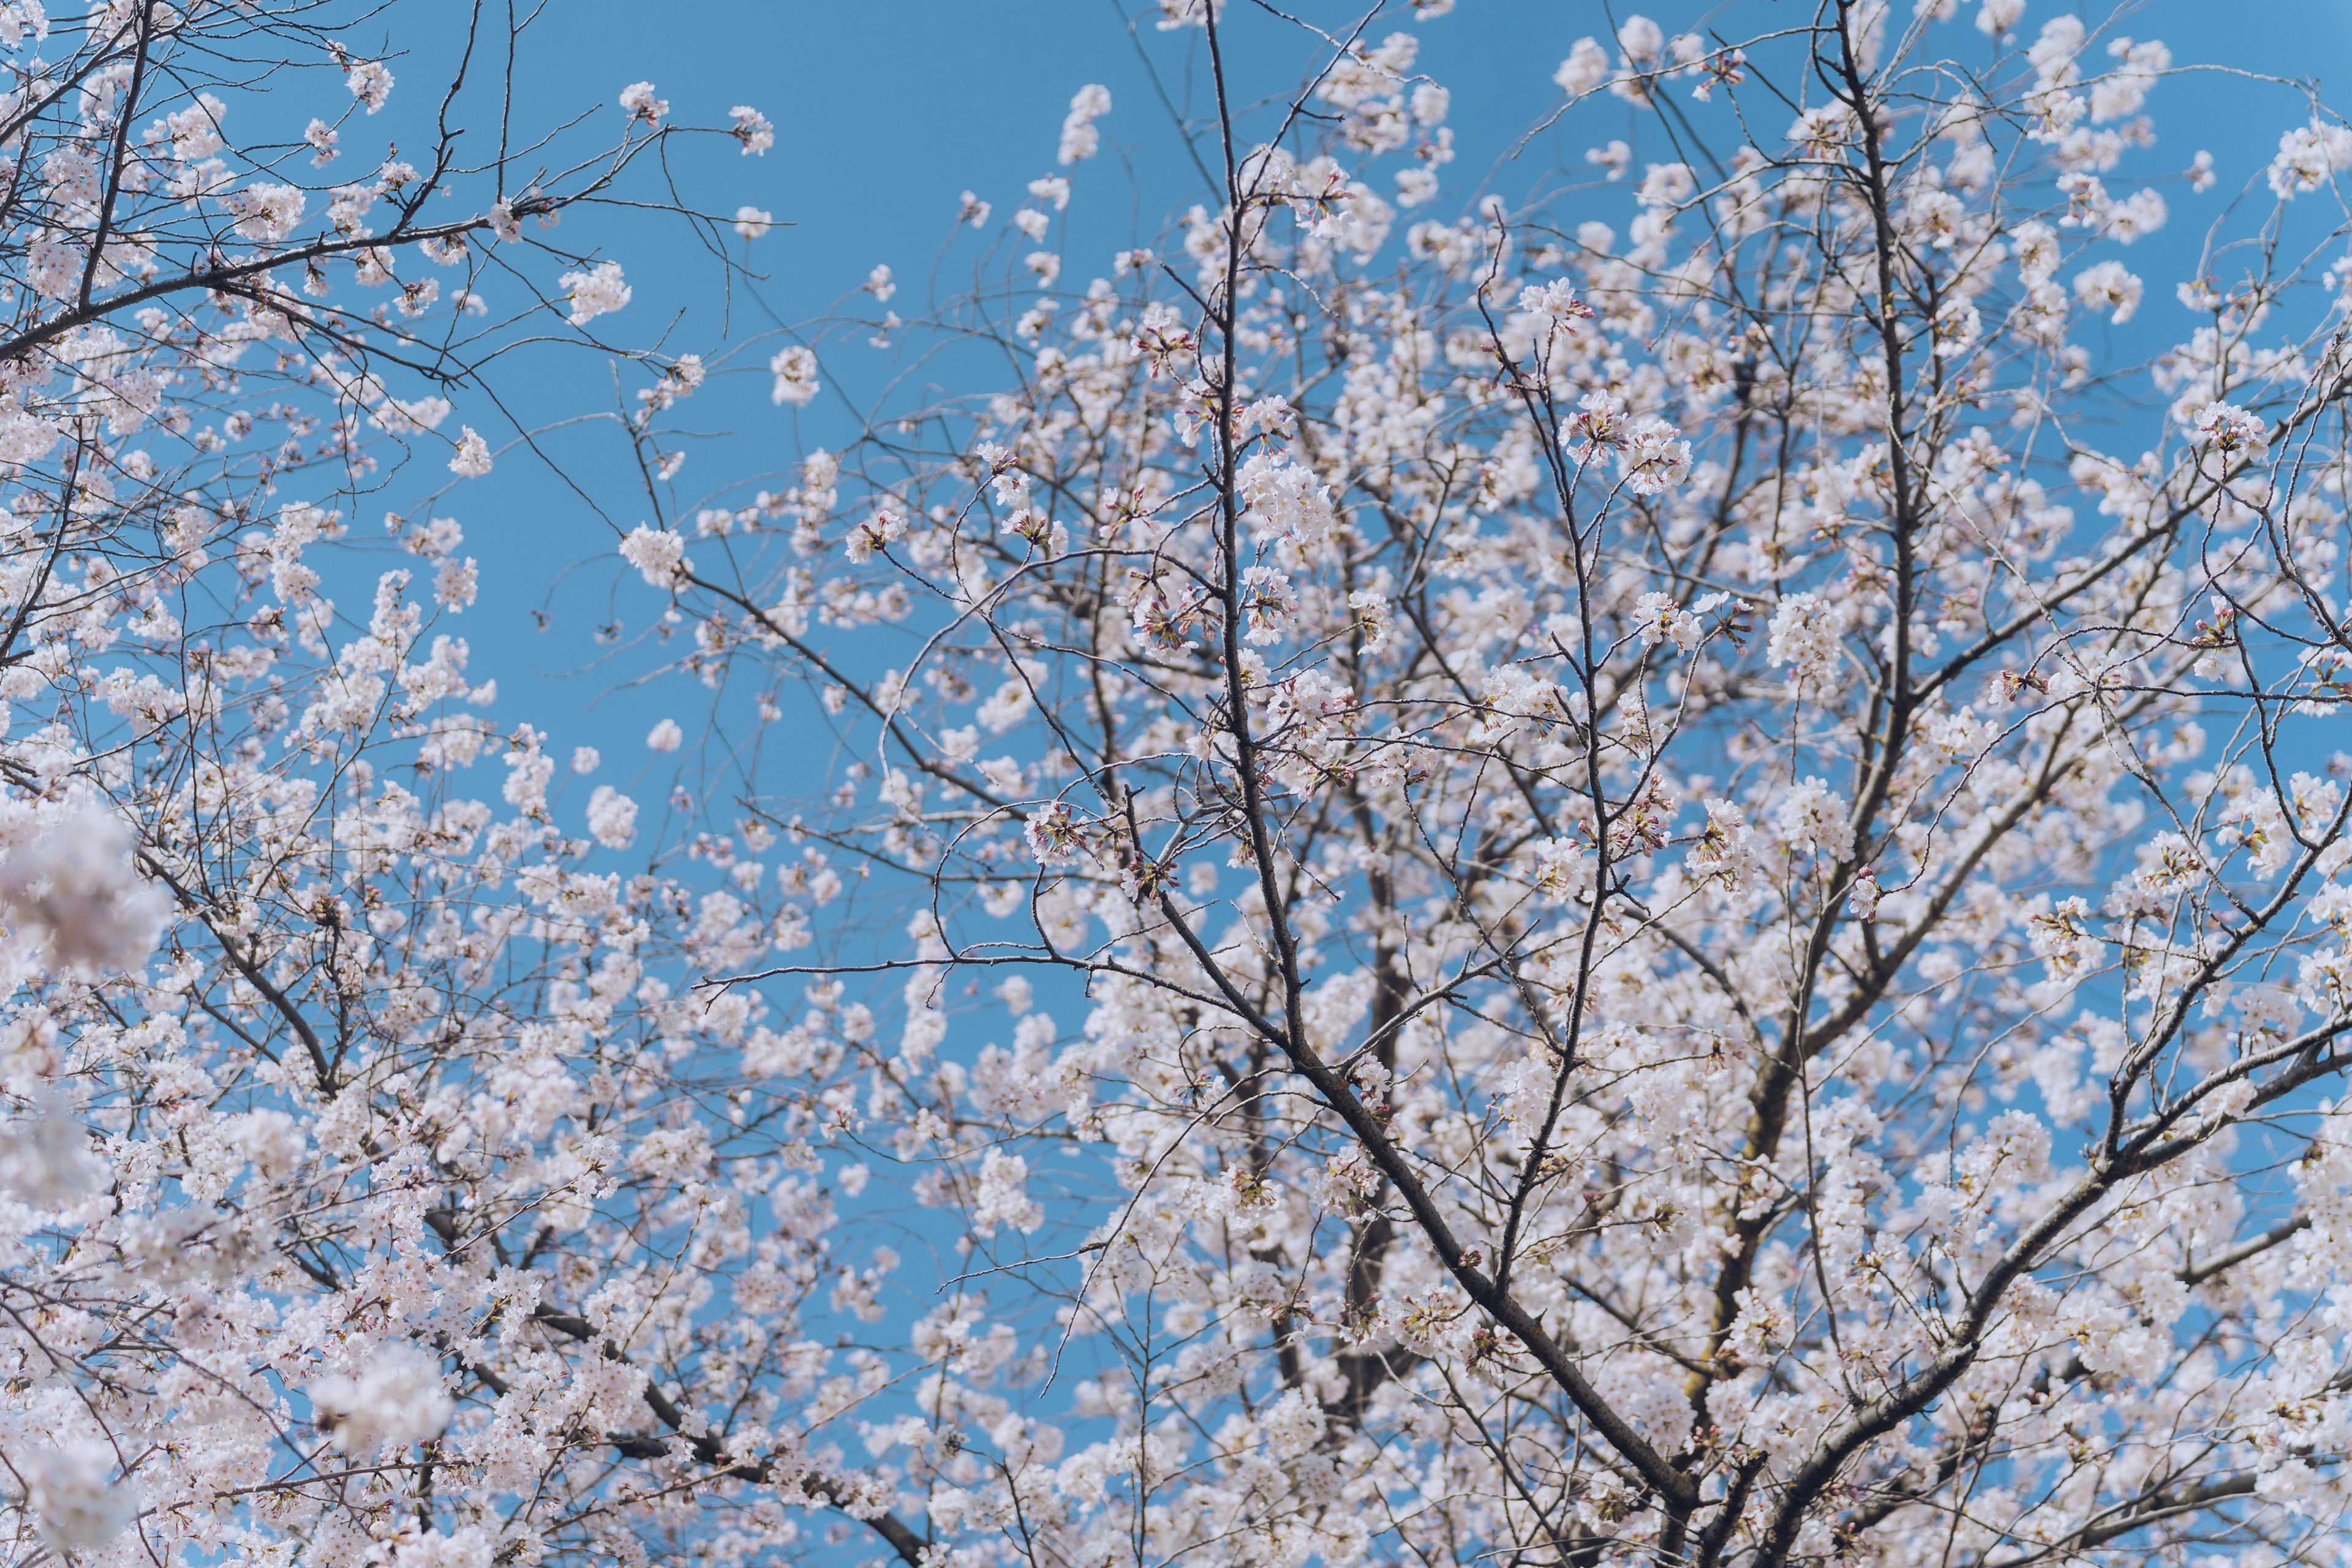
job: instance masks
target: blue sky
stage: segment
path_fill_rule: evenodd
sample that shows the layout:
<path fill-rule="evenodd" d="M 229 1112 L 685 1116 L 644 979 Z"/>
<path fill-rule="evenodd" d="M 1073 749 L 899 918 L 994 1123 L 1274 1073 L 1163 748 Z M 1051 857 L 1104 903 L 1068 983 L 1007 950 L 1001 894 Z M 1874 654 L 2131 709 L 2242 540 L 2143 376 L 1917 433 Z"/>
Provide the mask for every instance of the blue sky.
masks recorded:
<path fill-rule="evenodd" d="M 1102 154 L 1078 170 L 1068 223 L 1069 279 L 1082 286 L 1116 247 L 1157 238 L 1171 217 L 1210 194 L 1174 127 L 1207 106 L 1198 36 L 1128 23 L 1139 0 L 703 1 L 650 9 L 613 0 L 567 0 L 543 12 L 522 49 L 517 121 L 546 123 L 609 106 L 625 82 L 651 79 L 683 121 L 719 122 L 731 103 L 753 103 L 776 121 L 778 145 L 762 159 L 740 158 L 725 143 L 689 144 L 671 164 L 685 198 L 723 215 L 748 202 L 786 224 L 747 252 L 762 280 L 730 296 L 718 266 L 674 223 L 654 216 L 577 221 L 560 237 L 621 259 L 637 293 L 628 311 L 600 323 L 617 341 L 711 353 L 731 339 L 819 319 L 846 300 L 873 314 L 856 289 L 877 262 L 890 264 L 902 288 L 892 307 L 914 318 L 929 292 L 959 293 L 992 238 L 952 226 L 961 193 L 971 189 L 1009 215 L 1028 180 L 1053 172 L 1057 127 L 1073 91 L 1091 81 L 1112 90 Z M 606 436 L 600 449 L 575 443 L 583 496 L 518 458 L 448 498 L 485 569 L 485 599 L 451 627 L 473 642 L 477 672 L 500 678 L 499 720 L 550 728 L 558 744 L 598 743 L 617 783 L 648 759 L 640 740 L 654 719 L 671 712 L 694 730 L 691 687 L 619 688 L 645 661 L 632 649 L 602 665 L 591 631 L 617 616 L 627 632 L 642 631 L 658 605 L 610 553 L 611 531 L 646 519 Z M 2186 325 L 2168 293 L 2221 202 L 2267 159 L 2281 131 L 2302 118 L 2297 93 L 2234 73 L 2264 72 L 2352 82 L 2352 0 L 2153 0 L 2128 12 L 2120 30 L 2168 41 L 2179 65 L 2206 61 L 2229 72 L 2175 76 L 2150 99 L 2160 141 L 2147 167 L 2179 170 L 2200 146 L 2213 153 L 2222 181 L 2208 197 L 2171 186 L 2172 225 L 2134 253 L 2151 294 L 2132 331 L 2156 346 Z M 1579 174 L 1584 148 L 1622 135 L 1642 160 L 1670 157 L 1641 115 L 1612 100 L 1589 104 L 1510 159 L 1520 135 L 1556 101 L 1549 73 L 1576 37 L 1629 11 L 1594 0 L 1461 0 L 1452 16 L 1416 25 L 1402 4 L 1371 33 L 1406 26 L 1424 40 L 1420 67 L 1452 89 L 1458 159 L 1430 216 L 1454 216 L 1482 185 L 1515 194 L 1557 165 Z M 840 444 L 856 420 L 834 395 L 798 415 L 768 405 L 764 348 L 685 409 L 709 435 L 694 447 L 678 489 L 688 513 L 702 488 L 788 469 L 808 446 Z M 1229 60 L 1242 100 L 1290 86 L 1313 55 L 1309 42 L 1247 0 L 1231 0 Z M 610 374 L 570 353 L 520 362 L 512 401 L 534 419 L 614 406 Z M 827 353 L 827 380 L 855 395 L 889 374 L 889 356 L 854 337 Z M 434 83 L 429 49 L 402 66 L 409 112 L 423 110 Z M 1966 0 L 1945 46 L 1966 58 L 1987 51 Z M 1649 10 L 1672 30 L 1706 23 L 1707 7 L 1659 0 Z M 1327 3 L 1299 9 L 1307 19 L 1344 28 L 1359 12 Z M 2030 0 L 2023 30 L 2074 6 Z M 1598 215 L 1621 223 L 1622 187 L 1592 197 Z M 1794 21 L 1810 7 L 1783 0 L 1770 19 Z M 667 772 L 640 780 L 641 795 L 659 795 Z M 1750 17 L 1748 0 L 1716 10 Z"/>

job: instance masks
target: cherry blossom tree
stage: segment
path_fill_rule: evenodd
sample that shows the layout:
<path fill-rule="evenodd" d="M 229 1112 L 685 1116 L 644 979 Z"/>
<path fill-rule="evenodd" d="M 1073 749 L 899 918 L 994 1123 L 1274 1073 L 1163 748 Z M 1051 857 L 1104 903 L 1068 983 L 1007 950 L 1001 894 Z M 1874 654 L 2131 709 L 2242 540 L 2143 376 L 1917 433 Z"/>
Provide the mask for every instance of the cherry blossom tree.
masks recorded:
<path fill-rule="evenodd" d="M 501 356 L 551 338 L 603 349 L 589 327 L 631 299 L 621 262 L 561 244 L 558 221 L 614 206 L 720 232 L 677 203 L 660 159 L 765 153 L 773 129 L 749 106 L 677 115 L 643 82 L 568 127 L 499 124 L 525 37 L 504 11 L 115 0 L 68 20 L 19 0 L 0 7 L 0 918 L 9 999 L 0 1026 L 0 1200 L 8 1392 L 0 1400 L 0 1537 L 11 1560 L 501 1563 L 631 1549 L 679 1490 L 614 1473 L 614 1457 L 709 1441 L 649 1380 L 646 1335 L 698 1334 L 686 1257 L 649 1264 L 680 1237 L 741 1227 L 735 1198 L 679 1184 L 703 1134 L 639 1084 L 637 1023 L 679 1012 L 664 982 L 744 961 L 741 923 L 660 879 L 581 865 L 634 837 L 634 805 L 604 789 L 575 839 L 555 819 L 555 761 L 540 729 L 492 720 L 457 625 L 479 588 L 446 492 L 490 471 L 504 416 Z M 646 410 L 694 391 L 699 362 L 626 353 L 655 380 Z M 801 1352 L 728 1334 L 721 1355 L 756 1379 Z M 425 56 L 361 57 L 351 41 L 383 24 L 410 24 Z M 497 805 L 456 787 L 468 763 L 504 756 Z M 614 1307 L 597 1293 L 650 1268 L 678 1278 Z M 762 1239 L 782 1295 L 802 1242 Z M 625 1102 L 650 1118 L 634 1137 L 604 1124 Z M 392 61 L 425 98 L 405 120 Z M 414 150 L 385 157 L 384 110 Z"/>
<path fill-rule="evenodd" d="M 883 1488 L 929 1563 L 1682 1563 L 2332 1560 L 2343 1524 L 2345 1126 L 2347 758 L 2327 736 L 2345 694 L 2345 126 L 2294 90 L 2245 87 L 2284 133 L 2169 286 L 2142 280 L 2156 230 L 2231 173 L 2158 144 L 2145 107 L 2174 67 L 2165 45 L 2011 0 L 1713 8 L 1686 33 L 1634 15 L 1567 52 L 1547 123 L 1640 123 L 1559 184 L 1433 217 L 1451 174 L 1450 100 L 1393 16 L 1281 33 L 1308 68 L 1296 94 L 1262 97 L 1273 18 L 1198 3 L 1163 8 L 1206 100 L 1177 103 L 1216 197 L 1088 280 L 1053 232 L 1116 115 L 1090 86 L 1013 226 L 1003 280 L 921 320 L 1001 346 L 1012 372 L 881 406 L 859 440 L 805 455 L 796 486 L 656 513 L 622 553 L 695 627 L 682 671 L 781 712 L 813 695 L 840 737 L 831 796 L 719 720 L 701 777 L 830 877 L 853 868 L 857 900 L 812 915 L 814 947 L 721 976 L 725 996 L 802 994 L 800 1022 L 746 1047 L 745 1068 L 937 1216 L 957 1250 L 932 1273 L 887 1258 L 922 1324 L 838 1462 Z M 868 331 L 916 333 L 894 313 L 779 353 L 775 399 L 804 405 Z M 863 1301 L 872 1269 L 835 1258 L 844 1300 Z"/>
<path fill-rule="evenodd" d="M 2281 134 L 2267 167 L 2231 171 L 2156 141 L 2166 47 L 2018 0 L 1757 4 L 1616 25 L 1529 73 L 1530 121 L 1599 146 L 1523 191 L 1458 191 L 1449 93 L 1416 63 L 1448 0 L 1303 21 L 1218 0 L 1162 0 L 1136 27 L 1176 121 L 1079 82 L 1009 220 L 976 193 L 951 217 L 993 268 L 971 294 L 920 302 L 887 265 L 810 329 L 656 353 L 624 338 L 633 257 L 560 242 L 648 205 L 742 270 L 777 216 L 689 210 L 664 170 L 770 147 L 764 118 L 635 81 L 578 124 L 488 136 L 524 30 L 490 6 L 413 20 L 443 53 L 357 55 L 356 11 L 116 0 L 69 24 L 9 0 L 0 407 L 0 946 L 12 989 L 0 1017 L 0 1531 L 13 1559 L 474 1568 L 550 1561 L 901 1562 L 910 1568 L 1521 1563 L 2332 1562 L 2343 1527 L 2352 1137 L 2336 1106 L 2352 1009 L 2345 570 L 2350 131 L 2290 87 L 2242 84 Z M 508 714 L 459 630 L 480 588 L 458 521 L 467 482 L 545 447 L 499 366 L 548 338 L 615 363 L 646 522 L 596 540 L 672 693 L 709 698 L 644 738 L 680 769 L 666 816 L 554 740 L 571 714 Z M 683 498 L 677 457 L 711 376 L 748 366 L 775 425 L 835 416 L 871 339 L 922 365 L 778 478 Z M 1160 241 L 1088 264 L 1064 237 L 1120 137 L 1185 136 L 1209 191 Z M 427 79 L 433 150 L 331 183 Z M 2170 295 L 2143 279 L 2196 211 L 2208 228 Z"/>

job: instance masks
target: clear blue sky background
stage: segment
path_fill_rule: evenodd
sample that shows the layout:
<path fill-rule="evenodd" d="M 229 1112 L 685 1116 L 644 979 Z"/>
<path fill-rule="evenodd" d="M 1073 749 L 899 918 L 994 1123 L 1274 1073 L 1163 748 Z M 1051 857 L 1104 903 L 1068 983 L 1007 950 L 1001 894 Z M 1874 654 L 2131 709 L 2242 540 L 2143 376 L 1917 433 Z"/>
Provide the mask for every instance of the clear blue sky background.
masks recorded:
<path fill-rule="evenodd" d="M 749 252 L 767 280 L 720 310 L 718 270 L 675 223 L 645 217 L 565 229 L 572 244 L 593 240 L 625 266 L 637 295 L 626 313 L 598 324 L 620 342 L 653 342 L 682 311 L 669 346 L 709 353 L 734 336 L 821 317 L 854 294 L 872 265 L 887 262 L 903 286 L 892 307 L 916 317 L 967 188 L 1010 215 L 1029 179 L 1053 172 L 1057 129 L 1072 92 L 1091 81 L 1112 90 L 1102 155 L 1077 170 L 1066 280 L 1081 288 L 1121 245 L 1157 240 L 1170 217 L 1211 195 L 1183 149 L 1160 90 L 1183 103 L 1192 35 L 1133 34 L 1115 0 L 699 0 L 653 7 L 611 0 L 555 0 L 524 57 L 520 122 L 542 122 L 610 104 L 627 81 L 650 78 L 683 121 L 718 121 L 734 102 L 757 104 L 777 121 L 778 147 L 757 161 L 716 144 L 686 152 L 674 165 L 688 198 L 723 215 L 748 202 L 789 223 Z M 640 646 L 597 665 L 591 628 L 617 614 L 631 633 L 643 632 L 660 601 L 611 554 L 612 533 L 647 516 L 609 450 L 580 453 L 583 500 L 518 456 L 448 497 L 487 584 L 482 601 L 449 626 L 473 641 L 476 674 L 500 679 L 499 721 L 540 724 L 559 748 L 595 743 L 607 758 L 598 778 L 635 788 L 652 821 L 678 759 L 650 756 L 642 739 L 656 718 L 674 715 L 692 732 L 707 699 L 684 681 L 624 686 L 649 659 Z M 1626 137 L 1639 160 L 1670 157 L 1644 118 L 1612 101 L 1587 105 L 1512 165 L 1496 162 L 1557 100 L 1549 74 L 1579 35 L 1607 30 L 1600 0 L 1461 0 L 1454 15 L 1416 27 L 1404 5 L 1392 23 L 1423 37 L 1421 68 L 1452 89 L 1458 159 L 1430 216 L 1454 217 L 1486 187 L 1515 194 L 1610 137 Z M 2168 184 L 2172 225 L 2130 254 L 2152 287 L 2126 351 L 2152 352 L 2190 324 L 2171 296 L 2212 213 L 2269 159 L 2281 132 L 2303 118 L 2294 93 L 2221 74 L 2168 79 L 2150 99 L 2160 142 L 2141 172 L 2182 170 L 2200 147 L 2213 153 L 2221 181 L 2207 197 Z M 2136 37 L 2166 38 L 2179 61 L 2309 77 L 2352 90 L 2352 0 L 2151 0 L 2122 26 Z M 680 490 L 789 469 L 810 445 L 838 446 L 856 427 L 849 409 L 832 394 L 800 415 L 769 405 L 763 348 L 742 376 L 715 384 L 683 411 L 713 437 L 693 448 Z M 514 400 L 536 419 L 611 405 L 608 377 L 593 362 L 570 353 L 522 361 Z M 1294 82 L 1312 53 L 1241 0 L 1231 0 L 1238 73 L 1253 92 Z M 820 789 L 830 751 L 804 707 L 791 719 L 795 752 L 768 773 L 767 787 Z M 890 358 L 853 337 L 827 355 L 828 383 L 867 395 L 889 374 Z M 941 295 L 959 293 L 992 237 L 964 232 L 939 274 Z M 1649 13 L 1675 31 L 1703 18 L 1699 5 L 1656 0 Z M 1007 1026 L 996 1014 L 958 1024 L 958 1055 Z M 1625 189 L 1594 193 L 1592 215 L 1623 226 Z M 1947 47 L 1981 56 L 1969 0 Z M 1343 5 L 1301 0 L 1308 17 L 1343 26 L 1358 13 Z M 863 1231 L 881 1237 L 884 1182 L 860 1215 Z M 1768 14 L 1787 24 L 1811 13 L 1811 0 L 1780 0 Z M 2028 32 L 2063 7 L 2030 0 Z M 422 58 L 399 69 L 421 89 L 433 79 Z M 854 1531 L 842 1560 L 870 1557 L 870 1543 Z M 585 779 L 563 809 L 575 826 Z M 928 1235 L 917 1215 L 901 1244 Z M 877 1337 L 903 1331 L 896 1310 Z M 1081 1015 L 1055 1002 L 1066 1030 Z"/>
<path fill-rule="evenodd" d="M 1197 33 L 1157 33 L 1139 0 L 695 0 L 650 8 L 616 0 L 556 0 L 523 46 L 518 122 L 541 123 L 605 106 L 627 81 L 650 78 L 683 121 L 719 122 L 731 103 L 757 104 L 777 122 L 777 148 L 757 160 L 715 142 L 687 148 L 672 163 L 686 198 L 723 215 L 748 202 L 788 223 L 748 252 L 766 280 L 722 303 L 719 271 L 676 224 L 647 216 L 566 226 L 567 242 L 597 244 L 625 265 L 637 296 L 626 313 L 598 323 L 616 340 L 711 353 L 730 337 L 819 318 L 846 300 L 869 315 L 875 307 L 854 290 L 877 261 L 890 264 L 903 287 L 892 308 L 919 316 L 935 264 L 942 297 L 966 288 L 991 237 L 964 231 L 940 263 L 962 191 L 972 190 L 1009 215 L 1028 180 L 1053 171 L 1058 122 L 1079 85 L 1104 82 L 1115 99 L 1100 156 L 1077 169 L 1065 281 L 1082 287 L 1118 247 L 1158 238 L 1171 216 L 1211 195 L 1173 130 L 1177 114 L 1207 107 Z M 614 689 L 646 661 L 629 648 L 600 666 L 590 629 L 614 617 L 640 633 L 657 608 L 655 596 L 611 556 L 609 524 L 625 530 L 646 516 L 610 440 L 572 448 L 593 506 L 518 456 L 489 479 L 458 487 L 448 502 L 486 570 L 484 600 L 451 626 L 473 642 L 477 672 L 500 678 L 499 720 L 541 723 L 561 745 L 600 744 L 614 783 L 635 776 L 649 807 L 667 784 L 668 760 L 648 758 L 640 742 L 653 719 L 673 713 L 694 732 L 696 690 L 679 683 Z M 1601 0 L 1461 0 L 1453 16 L 1416 25 L 1403 4 L 1370 31 L 1411 28 L 1423 38 L 1421 68 L 1452 89 L 1457 158 L 1439 202 L 1413 216 L 1454 216 L 1485 187 L 1513 195 L 1598 142 L 1623 135 L 1640 160 L 1669 157 L 1648 120 L 1612 100 L 1586 105 L 1512 163 L 1499 161 L 1557 99 L 1549 73 L 1580 34 L 1608 31 Z M 2146 167 L 2176 171 L 2201 146 L 2213 152 L 2222 181 L 2208 197 L 2171 185 L 2172 225 L 2132 253 L 2152 289 L 2134 331 L 2157 347 L 2188 324 L 2169 294 L 2217 205 L 2267 160 L 2281 131 L 2302 118 L 2294 92 L 2207 73 L 2168 79 L 2150 99 L 2160 143 Z M 2120 26 L 2135 37 L 2166 38 L 2179 65 L 2196 62 L 2352 86 L 2352 0 L 2148 0 Z M 740 376 L 718 382 L 686 410 L 705 431 L 678 482 L 689 514 L 699 488 L 788 469 L 809 445 L 839 445 L 856 421 L 834 392 L 802 414 L 770 406 L 762 348 Z M 1283 89 L 1313 58 L 1306 41 L 1245 0 L 1230 0 L 1231 58 L 1242 96 Z M 510 390 L 534 418 L 613 405 L 609 374 L 569 353 L 524 362 Z M 891 367 L 860 335 L 827 353 L 831 387 L 869 395 Z M 400 64 L 407 112 L 423 110 L 434 79 L 431 48 Z M 1660 0 L 1646 8 L 1673 32 L 1707 20 L 1703 5 Z M 1945 46 L 1968 57 L 1986 52 L 1967 0 Z M 1297 13 L 1338 29 L 1360 14 L 1353 5 L 1310 0 Z M 1622 226 L 1623 186 L 1595 196 L 1595 214 Z M 2025 33 L 2073 5 L 2029 0 Z M 1810 0 L 1779 0 L 1772 19 L 1797 23 Z M 1754 0 L 1738 0 L 1725 26 L 1753 26 Z M 2111 9 L 2096 0 L 2078 9 L 2095 21 Z"/>

